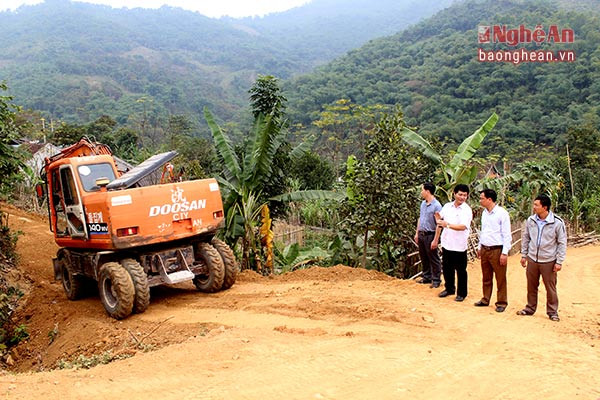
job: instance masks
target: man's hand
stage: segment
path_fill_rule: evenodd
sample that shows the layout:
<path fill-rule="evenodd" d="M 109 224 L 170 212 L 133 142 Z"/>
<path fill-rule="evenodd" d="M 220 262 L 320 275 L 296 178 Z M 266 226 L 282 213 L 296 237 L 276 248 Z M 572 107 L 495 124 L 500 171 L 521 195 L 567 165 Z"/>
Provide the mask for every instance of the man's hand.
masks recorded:
<path fill-rule="evenodd" d="M 507 266 L 507 262 L 508 256 L 505 254 L 501 254 L 500 259 L 500 265 L 504 267 Z"/>
<path fill-rule="evenodd" d="M 520 264 L 523 265 L 521 266 L 525 268 L 526 266 L 526 257 L 522 257 L 520 261 Z"/>
<path fill-rule="evenodd" d="M 479 258 L 477 259 L 481 258 L 481 251 L 479 248 L 476 253 L 476 258 Z"/>
<path fill-rule="evenodd" d="M 438 245 L 438 241 L 434 239 L 431 243 L 431 250 L 433 250 L 437 249 Z"/>
<path fill-rule="evenodd" d="M 414 240 L 417 245 L 418 243 L 418 233 L 416 233 L 414 237 Z"/>
<path fill-rule="evenodd" d="M 560 271 L 562 269 L 562 265 L 557 263 L 555 263 L 553 270 L 555 272 Z"/>

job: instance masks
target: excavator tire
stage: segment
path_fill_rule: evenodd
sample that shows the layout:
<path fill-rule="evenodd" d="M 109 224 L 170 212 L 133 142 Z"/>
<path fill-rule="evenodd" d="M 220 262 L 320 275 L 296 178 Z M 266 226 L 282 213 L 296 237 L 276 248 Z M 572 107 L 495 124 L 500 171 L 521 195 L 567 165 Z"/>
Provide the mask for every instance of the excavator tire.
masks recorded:
<path fill-rule="evenodd" d="M 86 282 L 83 276 L 74 274 L 69 250 L 61 249 L 58 254 L 58 257 L 61 268 L 61 276 L 62 285 L 68 299 L 73 300 L 77 300 L 84 297 L 86 290 Z"/>
<path fill-rule="evenodd" d="M 121 260 L 121 265 L 125 268 L 131 277 L 134 286 L 135 292 L 133 308 L 133 313 L 143 313 L 148 308 L 150 301 L 150 291 L 146 274 L 138 261 L 129 258 Z"/>
<path fill-rule="evenodd" d="M 235 283 L 238 270 L 238 266 L 237 261 L 233 252 L 227 244 L 221 240 L 214 237 L 211 242 L 212 246 L 216 248 L 221 257 L 225 267 L 223 284 L 220 290 L 225 290 L 230 288 Z"/>
<path fill-rule="evenodd" d="M 125 318 L 131 314 L 133 309 L 135 294 L 135 288 L 131 276 L 123 266 L 116 262 L 109 262 L 102 265 L 99 271 L 98 285 L 100 298 L 108 314 L 115 319 L 121 319 Z"/>
<path fill-rule="evenodd" d="M 225 267 L 222 259 L 218 251 L 211 244 L 202 242 L 198 245 L 196 257 L 201 259 L 206 265 L 209 272 L 205 275 L 196 275 L 193 281 L 194 284 L 199 291 L 210 293 L 217 292 L 223 286 L 225 271 Z"/>

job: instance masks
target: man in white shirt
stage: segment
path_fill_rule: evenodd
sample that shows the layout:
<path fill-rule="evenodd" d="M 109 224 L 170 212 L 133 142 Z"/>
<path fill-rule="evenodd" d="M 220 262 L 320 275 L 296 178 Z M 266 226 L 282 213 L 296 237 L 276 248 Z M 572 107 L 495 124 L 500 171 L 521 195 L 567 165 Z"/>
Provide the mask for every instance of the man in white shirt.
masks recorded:
<path fill-rule="evenodd" d="M 489 306 L 493 289 L 493 279 L 495 275 L 497 285 L 496 312 L 503 312 L 507 306 L 507 261 L 512 242 L 512 237 L 509 214 L 505 209 L 496 204 L 497 194 L 493 189 L 485 189 L 480 192 L 480 203 L 483 208 L 481 220 L 481 228 L 479 244 L 477 254 L 481 261 L 483 297 L 474 305 L 478 307 Z"/>
<path fill-rule="evenodd" d="M 467 250 L 468 240 L 472 218 L 472 211 L 470 207 L 466 202 L 469 192 L 468 186 L 463 184 L 457 184 L 454 189 L 454 201 L 445 204 L 442 209 L 437 220 L 438 231 L 443 228 L 441 236 L 442 256 L 442 266 L 445 283 L 445 290 L 440 293 L 438 297 L 446 297 L 456 293 L 455 301 L 462 302 L 467 296 Z M 455 273 L 457 282 L 455 288 Z"/>

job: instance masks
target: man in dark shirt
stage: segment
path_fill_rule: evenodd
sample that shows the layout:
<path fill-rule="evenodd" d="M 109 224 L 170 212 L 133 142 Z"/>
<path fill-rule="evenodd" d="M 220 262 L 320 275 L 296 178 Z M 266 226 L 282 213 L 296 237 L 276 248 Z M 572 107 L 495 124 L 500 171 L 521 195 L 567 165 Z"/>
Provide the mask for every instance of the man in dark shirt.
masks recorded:
<path fill-rule="evenodd" d="M 420 216 L 418 221 L 414 239 L 418 246 L 423 269 L 423 278 L 418 282 L 424 284 L 431 284 L 430 288 L 438 288 L 441 283 L 441 264 L 438 251 L 438 237 L 436 237 L 436 222 L 435 213 L 439 213 L 442 207 L 438 200 L 434 197 L 436 186 L 431 183 L 426 183 L 422 186 L 421 195 L 423 199 L 420 206 Z"/>

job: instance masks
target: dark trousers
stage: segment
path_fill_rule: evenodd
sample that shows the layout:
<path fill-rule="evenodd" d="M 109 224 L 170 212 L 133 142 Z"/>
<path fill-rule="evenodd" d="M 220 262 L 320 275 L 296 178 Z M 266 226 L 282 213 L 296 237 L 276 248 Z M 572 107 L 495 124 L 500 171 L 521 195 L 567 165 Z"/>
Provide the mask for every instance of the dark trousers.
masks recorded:
<path fill-rule="evenodd" d="M 527 263 L 526 275 L 527 277 L 527 305 L 525 310 L 533 314 L 537 310 L 538 295 L 539 279 L 541 274 L 541 276 L 547 292 L 546 311 L 548 316 L 554 315 L 558 315 L 558 298 L 556 286 L 557 282 L 557 272 L 554 271 L 554 267 L 555 261 L 544 263 L 538 263 L 528 258 Z"/>
<path fill-rule="evenodd" d="M 431 243 L 436 235 L 432 234 L 428 234 L 418 233 L 418 247 L 423 269 L 423 279 L 432 281 L 434 283 L 441 283 L 441 263 L 438 251 L 438 249 L 431 250 Z"/>
<path fill-rule="evenodd" d="M 483 246 L 480 253 L 481 257 L 483 296 L 481 301 L 487 304 L 490 304 L 493 288 L 493 277 L 496 276 L 497 290 L 496 306 L 507 306 L 507 281 L 506 277 L 507 273 L 507 266 L 500 266 L 500 257 L 502 253 L 502 248 L 487 249 Z"/>
<path fill-rule="evenodd" d="M 467 297 L 468 290 L 467 287 L 468 278 L 467 273 L 467 251 L 460 252 L 443 249 L 442 258 L 443 256 L 443 274 L 445 282 L 445 288 L 448 293 L 452 294 L 456 293 L 458 296 Z M 455 273 L 457 282 L 455 289 Z"/>

